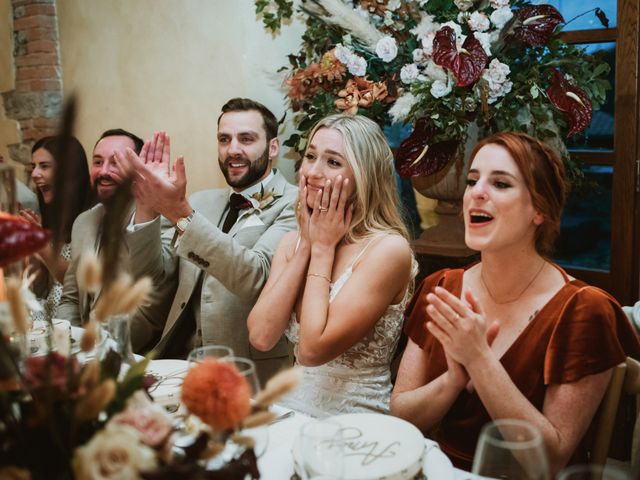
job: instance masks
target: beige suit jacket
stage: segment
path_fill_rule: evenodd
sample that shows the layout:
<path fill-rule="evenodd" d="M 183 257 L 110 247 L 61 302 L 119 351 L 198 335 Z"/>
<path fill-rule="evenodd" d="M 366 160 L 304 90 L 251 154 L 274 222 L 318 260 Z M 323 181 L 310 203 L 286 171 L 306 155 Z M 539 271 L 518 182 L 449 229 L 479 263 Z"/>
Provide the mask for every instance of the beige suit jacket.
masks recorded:
<path fill-rule="evenodd" d="M 86 251 L 98 252 L 100 248 L 100 239 L 103 219 L 105 212 L 104 205 L 99 204 L 77 216 L 72 228 L 71 247 L 72 257 L 64 279 L 63 294 L 55 317 L 67 319 L 74 325 L 81 326 L 89 320 L 89 315 L 101 293 L 90 295 L 78 289 L 77 276 L 78 265 L 82 254 Z M 163 292 L 159 286 L 155 289 L 150 302 L 137 310 L 131 321 L 131 338 L 134 351 L 143 352 L 151 348 L 157 340 L 169 304 L 166 297 L 172 297 L 173 291 L 169 290 Z M 125 242 L 120 255 L 120 265 L 114 267 L 133 274 L 134 278 L 139 278 L 131 268 L 128 246 Z M 159 229 L 166 230 L 169 226 L 168 221 L 163 219 L 158 221 Z M 137 231 L 132 236 L 140 235 Z M 132 204 L 130 212 L 134 213 Z M 130 214 L 124 217 L 129 220 Z"/>
<path fill-rule="evenodd" d="M 193 295 L 200 295 L 201 336 L 203 344 L 220 344 L 230 346 L 236 355 L 252 358 L 256 363 L 261 382 L 265 382 L 274 373 L 289 363 L 289 349 L 284 337 L 270 352 L 260 352 L 249 345 L 246 320 L 268 277 L 272 258 L 280 240 L 285 233 L 296 228 L 294 205 L 298 191 L 277 170 L 271 181 L 265 185 L 265 192 L 273 189 L 279 198 L 261 210 L 244 210 L 227 235 L 220 230 L 229 200 L 229 189 L 204 190 L 191 196 L 189 200 L 195 211 L 191 222 L 175 246 L 175 232 L 169 231 L 160 237 L 159 223 L 155 221 L 144 229 L 149 235 L 128 238 L 134 275 L 147 274 L 157 284 L 177 283 L 175 295 L 164 325 L 162 339 L 154 349 L 161 358 L 188 323 L 189 305 Z M 202 275 L 202 289 L 197 289 Z"/>

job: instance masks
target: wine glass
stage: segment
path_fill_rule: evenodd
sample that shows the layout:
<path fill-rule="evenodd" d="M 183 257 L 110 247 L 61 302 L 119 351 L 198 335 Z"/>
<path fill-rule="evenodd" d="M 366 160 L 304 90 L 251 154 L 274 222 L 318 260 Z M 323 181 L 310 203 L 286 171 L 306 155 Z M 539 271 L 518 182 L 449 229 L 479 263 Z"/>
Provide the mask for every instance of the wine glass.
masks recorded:
<path fill-rule="evenodd" d="M 314 420 L 302 426 L 300 434 L 300 472 L 303 480 L 338 480 L 344 477 L 344 442 L 342 432 L 342 427 L 339 423 L 327 420 Z"/>
<path fill-rule="evenodd" d="M 225 362 L 233 364 L 241 375 L 245 377 L 251 390 L 251 396 L 253 400 L 260 391 L 260 385 L 255 364 L 252 360 L 242 357 L 229 356 L 220 358 L 220 362 Z M 268 442 L 268 428 L 265 424 L 257 427 L 244 429 L 239 432 L 243 435 L 253 438 L 254 442 L 254 454 L 259 458 L 265 453 Z"/>
<path fill-rule="evenodd" d="M 557 480 L 631 480 L 632 476 L 630 472 L 614 466 L 609 465 L 605 467 L 601 465 L 588 465 L 582 464 L 568 467 L 559 472 L 557 476 Z"/>
<path fill-rule="evenodd" d="M 513 419 L 502 419 L 486 424 L 483 428 L 479 437 L 473 462 L 472 473 L 482 476 L 501 479 L 550 480 L 548 461 L 541 434 L 538 429 L 526 421 Z"/>
<path fill-rule="evenodd" d="M 234 356 L 233 350 L 229 347 L 221 345 L 206 345 L 192 349 L 188 355 L 187 360 L 190 368 L 194 364 L 200 362 L 206 358 L 213 358 L 220 359 Z"/>

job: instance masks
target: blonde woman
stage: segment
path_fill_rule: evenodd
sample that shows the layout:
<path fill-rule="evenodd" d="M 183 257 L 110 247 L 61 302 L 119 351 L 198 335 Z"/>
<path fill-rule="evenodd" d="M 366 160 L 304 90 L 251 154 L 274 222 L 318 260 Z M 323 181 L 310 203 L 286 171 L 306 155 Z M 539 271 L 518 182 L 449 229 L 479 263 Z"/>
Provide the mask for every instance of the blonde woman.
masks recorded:
<path fill-rule="evenodd" d="M 313 128 L 300 171 L 298 216 L 299 230 L 285 235 L 276 252 L 268 281 L 248 319 L 251 345 L 260 350 L 269 350 L 284 332 L 293 343 L 297 363 L 303 366 L 303 381 L 296 391 L 282 401 L 285 405 L 315 417 L 322 417 L 340 413 L 376 411 L 387 413 L 391 390 L 389 366 L 401 331 L 404 307 L 410 294 L 414 274 L 413 259 L 406 231 L 397 208 L 398 202 L 393 170 L 392 154 L 378 125 L 365 117 L 340 114 L 326 117 Z"/>

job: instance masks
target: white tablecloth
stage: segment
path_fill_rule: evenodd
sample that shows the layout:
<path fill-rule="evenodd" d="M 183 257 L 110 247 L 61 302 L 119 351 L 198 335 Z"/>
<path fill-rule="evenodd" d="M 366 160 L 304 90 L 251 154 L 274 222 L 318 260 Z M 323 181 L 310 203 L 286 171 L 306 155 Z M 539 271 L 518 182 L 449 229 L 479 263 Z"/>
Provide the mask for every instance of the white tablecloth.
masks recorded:
<path fill-rule="evenodd" d="M 310 417 L 297 412 L 292 416 L 269 426 L 269 437 L 267 450 L 264 455 L 258 459 L 258 464 L 261 475 L 261 480 L 286 480 L 290 479 L 294 472 L 293 466 L 292 449 L 292 445 L 302 426 L 311 419 Z M 441 479 L 429 477 L 429 480 L 467 480 L 478 479 L 479 477 L 459 469 L 454 469 L 454 479 Z M 272 407 L 273 411 L 277 414 L 285 413 L 289 410 L 276 405 Z"/>

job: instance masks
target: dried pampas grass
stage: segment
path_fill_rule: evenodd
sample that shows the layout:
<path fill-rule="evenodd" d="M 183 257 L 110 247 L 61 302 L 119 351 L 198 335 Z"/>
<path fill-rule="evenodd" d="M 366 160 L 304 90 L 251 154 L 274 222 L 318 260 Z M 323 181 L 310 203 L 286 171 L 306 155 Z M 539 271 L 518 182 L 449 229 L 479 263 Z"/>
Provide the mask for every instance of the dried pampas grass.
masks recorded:
<path fill-rule="evenodd" d="M 293 367 L 282 371 L 277 374 L 268 381 L 264 389 L 256 395 L 255 401 L 258 407 L 265 408 L 272 403 L 295 388 L 298 385 L 302 378 L 302 370 L 298 367 Z"/>
<path fill-rule="evenodd" d="M 300 5 L 301 9 L 310 15 L 318 18 L 326 23 L 336 25 L 349 32 L 361 42 L 363 47 L 371 52 L 375 52 L 377 43 L 384 35 L 366 20 L 357 14 L 353 8 L 339 0 L 308 0 Z"/>
<path fill-rule="evenodd" d="M 102 281 L 102 267 L 95 253 L 86 250 L 82 255 L 79 264 L 77 272 L 77 280 L 79 289 L 91 293 L 96 293 L 100 288 Z"/>
<path fill-rule="evenodd" d="M 120 274 L 107 290 L 103 291 L 95 306 L 94 313 L 96 320 L 101 322 L 106 320 L 109 316 L 125 314 L 133 314 L 137 308 L 147 302 L 152 286 L 151 280 L 147 277 L 143 277 L 134 283 L 130 275 L 126 274 Z"/>
<path fill-rule="evenodd" d="M 27 320 L 28 316 L 24 303 L 21 291 L 22 286 L 22 282 L 15 278 L 8 278 L 6 281 L 6 294 L 12 318 L 13 318 L 16 330 L 19 333 L 26 333 L 28 329 L 28 324 Z"/>
<path fill-rule="evenodd" d="M 113 379 L 108 378 L 77 402 L 75 410 L 75 417 L 80 421 L 86 421 L 94 419 L 104 410 L 114 397 L 116 390 L 116 383 Z"/>

